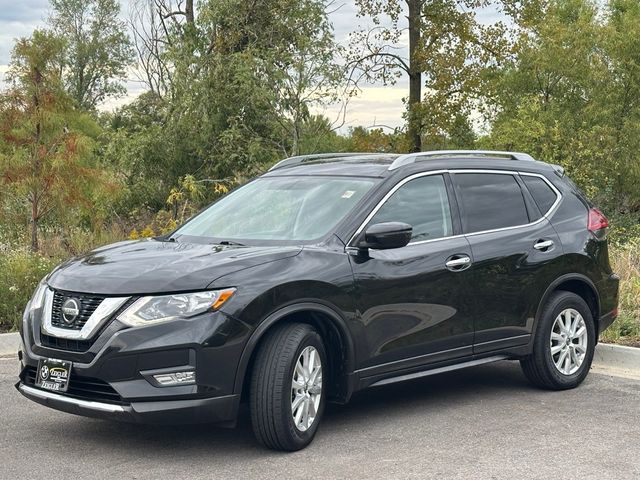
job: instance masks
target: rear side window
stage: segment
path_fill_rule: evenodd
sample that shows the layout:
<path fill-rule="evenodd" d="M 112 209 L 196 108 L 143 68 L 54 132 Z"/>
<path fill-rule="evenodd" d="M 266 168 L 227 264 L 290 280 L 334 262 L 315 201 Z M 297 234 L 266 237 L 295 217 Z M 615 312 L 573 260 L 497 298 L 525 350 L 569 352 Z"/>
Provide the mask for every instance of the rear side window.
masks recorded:
<path fill-rule="evenodd" d="M 542 178 L 536 176 L 520 175 L 526 185 L 527 188 L 534 199 L 542 214 L 546 214 L 551 208 L 557 199 L 557 195 L 553 190 Z"/>
<path fill-rule="evenodd" d="M 528 224 L 529 219 L 523 195 L 520 186 L 515 178 L 509 174 L 461 173 L 454 175 L 461 206 L 464 231 L 469 233 Z"/>
<path fill-rule="evenodd" d="M 372 218 L 368 225 L 387 222 L 402 222 L 413 226 L 412 241 L 432 240 L 452 235 L 452 224 L 449 203 L 444 178 L 440 175 L 431 175 L 414 179 L 401 186 L 397 191 L 393 193 Z"/>

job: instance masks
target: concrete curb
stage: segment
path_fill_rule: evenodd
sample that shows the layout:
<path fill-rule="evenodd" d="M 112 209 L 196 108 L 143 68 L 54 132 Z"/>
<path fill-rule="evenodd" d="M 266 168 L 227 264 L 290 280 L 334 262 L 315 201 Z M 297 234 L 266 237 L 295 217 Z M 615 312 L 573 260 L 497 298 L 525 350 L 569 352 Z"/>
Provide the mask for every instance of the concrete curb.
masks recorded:
<path fill-rule="evenodd" d="M 592 367 L 595 372 L 634 378 L 640 379 L 640 348 L 630 347 L 603 343 L 599 343 L 596 348 Z"/>
<path fill-rule="evenodd" d="M 20 335 L 16 332 L 14 333 L 10 333 L 0 334 L 0 357 L 6 357 L 13 356 L 17 359 L 17 352 L 19 348 L 20 342 Z"/>

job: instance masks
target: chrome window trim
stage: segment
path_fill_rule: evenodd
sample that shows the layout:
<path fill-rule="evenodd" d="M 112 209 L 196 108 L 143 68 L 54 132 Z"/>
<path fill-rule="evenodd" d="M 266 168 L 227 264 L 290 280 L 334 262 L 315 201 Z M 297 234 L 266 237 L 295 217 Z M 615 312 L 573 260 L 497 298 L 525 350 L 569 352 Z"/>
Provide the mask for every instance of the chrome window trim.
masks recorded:
<path fill-rule="evenodd" d="M 409 242 L 407 246 L 417 245 L 463 237 L 466 237 L 530 227 L 549 219 L 555 211 L 563 198 L 561 192 L 542 174 L 512 170 L 474 169 L 462 169 L 444 169 L 425 172 L 421 172 L 408 176 L 397 183 L 376 205 L 349 240 L 347 244 L 346 248 L 351 248 L 355 247 L 352 243 L 355 238 L 360 234 L 371 219 L 395 191 L 411 180 L 425 176 L 443 174 L 447 173 L 452 174 L 460 173 L 501 174 L 516 176 L 532 176 L 541 178 L 549 185 L 556 195 L 556 200 L 546 213 L 542 214 L 540 218 L 535 221 L 526 224 L 461 234 L 414 242 Z"/>
<path fill-rule="evenodd" d="M 20 384 L 19 389 L 22 393 L 40 398 L 46 400 L 51 400 L 58 401 L 88 409 L 113 413 L 121 412 L 124 413 L 125 409 L 123 406 L 93 401 L 83 400 L 70 397 L 57 393 L 35 388 L 22 384 Z"/>
<path fill-rule="evenodd" d="M 56 327 L 52 325 L 52 308 L 54 293 L 52 289 L 48 287 L 45 292 L 44 307 L 42 313 L 43 318 L 42 325 L 42 330 L 49 335 L 60 338 L 78 340 L 88 340 L 98 328 L 131 297 L 106 297 L 91 315 L 81 330 L 69 330 L 62 328 Z"/>

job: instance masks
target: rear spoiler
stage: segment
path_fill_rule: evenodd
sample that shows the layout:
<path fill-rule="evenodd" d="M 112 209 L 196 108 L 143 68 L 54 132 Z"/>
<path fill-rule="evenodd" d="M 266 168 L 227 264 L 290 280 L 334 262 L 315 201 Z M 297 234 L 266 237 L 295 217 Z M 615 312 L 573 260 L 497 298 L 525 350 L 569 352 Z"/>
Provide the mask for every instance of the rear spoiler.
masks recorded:
<path fill-rule="evenodd" d="M 561 166 L 556 164 L 550 164 L 552 167 L 554 171 L 560 178 L 564 177 L 565 173 L 565 171 L 564 167 Z"/>

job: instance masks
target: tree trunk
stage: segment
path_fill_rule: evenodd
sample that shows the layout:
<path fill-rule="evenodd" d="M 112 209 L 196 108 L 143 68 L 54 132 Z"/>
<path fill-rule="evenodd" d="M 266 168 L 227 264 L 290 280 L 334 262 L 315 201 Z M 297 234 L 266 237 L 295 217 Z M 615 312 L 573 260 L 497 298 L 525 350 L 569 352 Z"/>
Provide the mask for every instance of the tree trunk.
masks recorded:
<path fill-rule="evenodd" d="M 406 0 L 408 7 L 409 35 L 409 79 L 408 134 L 412 151 L 417 152 L 422 150 L 420 121 L 418 113 L 418 108 L 421 102 L 421 92 L 422 82 L 421 69 L 417 57 L 421 36 L 421 5 L 423 0 Z"/>
<path fill-rule="evenodd" d="M 39 97 L 40 85 L 42 81 L 42 76 L 40 71 L 36 68 L 34 71 L 34 83 L 36 87 L 33 99 L 36 114 L 38 119 L 35 125 L 33 156 L 32 164 L 34 184 L 30 193 L 31 205 L 30 228 L 31 226 L 31 243 L 30 247 L 31 251 L 35 253 L 39 250 L 38 232 L 39 208 L 39 195 L 38 188 L 34 185 L 38 185 L 42 172 L 42 165 L 39 151 L 42 133 L 42 126 L 40 120 L 40 101 Z"/>
<path fill-rule="evenodd" d="M 298 156 L 300 153 L 300 122 L 297 116 L 293 119 L 293 132 L 291 156 Z"/>
<path fill-rule="evenodd" d="M 186 2 L 185 11 L 185 15 L 187 24 L 192 25 L 193 25 L 195 21 L 194 10 L 194 4 L 193 0 L 187 0 Z"/>
<path fill-rule="evenodd" d="M 38 218 L 37 205 L 34 199 L 32 205 L 30 222 L 31 232 L 31 239 L 30 250 L 34 253 L 39 251 L 38 226 Z"/>

